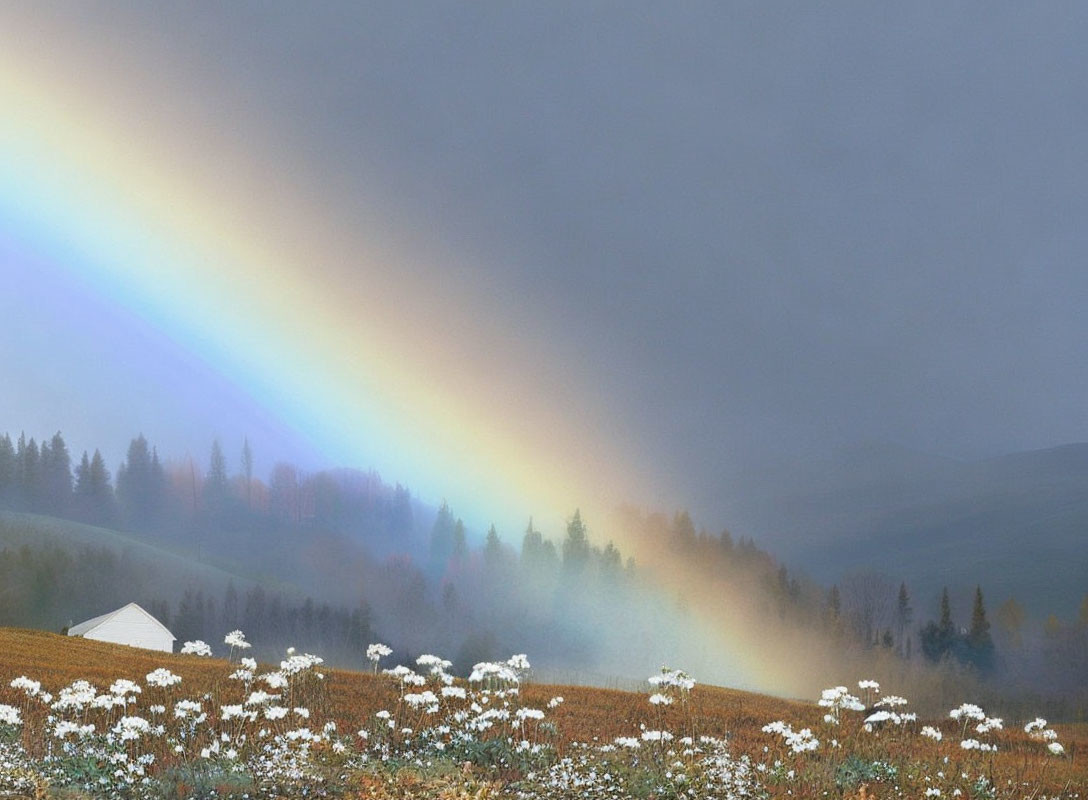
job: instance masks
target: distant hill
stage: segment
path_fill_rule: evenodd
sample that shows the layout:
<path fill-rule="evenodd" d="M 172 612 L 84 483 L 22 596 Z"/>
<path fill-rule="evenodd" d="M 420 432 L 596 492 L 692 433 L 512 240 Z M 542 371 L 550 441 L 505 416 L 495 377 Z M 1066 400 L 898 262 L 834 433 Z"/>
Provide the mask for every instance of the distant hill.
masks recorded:
<path fill-rule="evenodd" d="M 783 559 L 821 581 L 831 583 L 852 572 L 872 569 L 909 582 L 921 615 L 932 614 L 942 585 L 953 587 L 960 619 L 965 619 L 969 591 L 981 583 L 992 609 L 1013 594 L 1037 620 L 1052 612 L 1068 620 L 1088 590 L 1088 444 L 1073 444 L 972 462 L 958 461 L 891 446 L 869 446 L 845 451 L 828 458 L 781 466 L 750 475 L 738 485 L 733 509 L 735 532 L 753 536 Z"/>
<path fill-rule="evenodd" d="M 221 592 L 230 582 L 243 591 L 253 582 L 241 571 L 235 571 L 201 561 L 196 554 L 170 548 L 158 543 L 150 543 L 118 531 L 49 516 L 0 510 L 0 549 L 29 545 L 35 547 L 54 545 L 74 554 L 86 549 L 109 551 L 132 567 L 143 572 L 163 595 L 180 595 L 188 586 L 197 585 Z"/>

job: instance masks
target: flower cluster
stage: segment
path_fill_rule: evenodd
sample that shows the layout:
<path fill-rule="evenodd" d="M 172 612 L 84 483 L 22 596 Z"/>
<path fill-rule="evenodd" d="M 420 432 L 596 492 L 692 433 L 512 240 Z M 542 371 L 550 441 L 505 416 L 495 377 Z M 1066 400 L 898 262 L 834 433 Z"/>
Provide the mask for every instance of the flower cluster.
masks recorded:
<path fill-rule="evenodd" d="M 369 645 L 366 651 L 366 657 L 371 663 L 376 672 L 378 664 L 382 658 L 387 657 L 392 654 L 392 649 L 385 645 L 380 643 L 374 643 Z"/>
<path fill-rule="evenodd" d="M 185 642 L 181 649 L 181 654 L 189 654 L 204 657 L 211 657 L 212 653 L 211 646 L 200 640 Z"/>
<path fill-rule="evenodd" d="M 762 732 L 779 735 L 788 749 L 795 754 L 816 751 L 821 744 L 808 727 L 795 732 L 790 725 L 781 720 L 764 725 Z"/>
<path fill-rule="evenodd" d="M 1057 756 L 1063 755 L 1065 751 L 1064 747 L 1057 740 L 1057 732 L 1047 727 L 1048 723 L 1046 719 L 1042 718 L 1036 718 L 1024 726 L 1024 732 L 1031 738 L 1038 741 L 1042 741 L 1047 743 L 1047 748 L 1050 753 Z"/>
<path fill-rule="evenodd" d="M 824 723 L 835 725 L 840 723 L 842 711 L 864 711 L 866 706 L 843 685 L 823 690 L 817 705 L 828 709 L 828 713 L 824 717 Z"/>

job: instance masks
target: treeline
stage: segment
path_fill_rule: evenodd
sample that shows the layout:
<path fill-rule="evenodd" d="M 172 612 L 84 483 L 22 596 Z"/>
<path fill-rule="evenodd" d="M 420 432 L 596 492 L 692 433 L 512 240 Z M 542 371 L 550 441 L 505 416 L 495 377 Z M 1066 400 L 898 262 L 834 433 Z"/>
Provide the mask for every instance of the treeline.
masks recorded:
<path fill-rule="evenodd" d="M 991 624 L 982 587 L 953 587 L 961 597 L 971 591 L 971 616 L 957 620 L 947 587 L 942 593 L 932 620 L 916 614 L 914 597 L 906 583 L 876 572 L 856 572 L 828 588 L 790 570 L 747 538 L 735 538 L 728 529 L 716 534 L 697 529 L 688 513 L 680 510 L 671 516 L 628 508 L 619 514 L 623 530 L 690 566 L 691 573 L 702 576 L 697 585 L 729 587 L 729 603 L 745 602 L 747 613 L 766 622 L 769 633 L 778 626 L 819 632 L 835 649 L 886 663 L 890 660 L 902 662 L 904 668 L 931 665 L 944 674 L 956 674 L 1013 687 L 1062 693 L 1081 691 L 1088 683 L 1088 594 L 1082 599 L 1078 620 L 1064 624 L 1052 614 L 1042 626 L 1030 624 L 1022 606 L 1012 597 L 998 607 Z M 713 606 L 722 598 L 705 592 L 700 597 L 682 598 L 683 602 Z"/>
<path fill-rule="evenodd" d="M 277 657 L 288 643 L 303 644 L 308 649 L 335 663 L 358 666 L 362 663 L 360 655 L 375 637 L 369 606 L 364 603 L 354 609 L 336 606 L 307 597 L 301 602 L 293 602 L 281 593 L 268 591 L 261 585 L 252 586 L 243 595 L 231 582 L 218 602 L 209 591 L 188 589 L 173 610 L 166 601 L 154 602 L 149 610 L 168 626 L 181 642 L 199 639 L 212 643 L 221 641 L 225 632 L 242 629 L 254 644 L 256 656 Z"/>
<path fill-rule="evenodd" d="M 578 510 L 560 531 L 538 531 L 530 519 L 525 530 L 505 537 L 492 526 L 484 537 L 473 536 L 445 502 L 437 511 L 419 506 L 404 486 L 386 486 L 377 474 L 335 469 L 306 474 L 291 464 L 278 463 L 265 481 L 254 475 L 252 450 L 243 439 L 233 470 L 219 442 L 213 442 L 203 469 L 190 460 L 168 461 L 141 435 L 134 438 L 112 476 L 98 450 L 82 455 L 75 467 L 60 433 L 38 444 L 33 438 L 0 436 L 0 507 L 48 514 L 123 529 L 173 549 L 182 546 L 239 574 L 264 576 L 257 583 L 306 586 L 316 600 L 258 599 L 253 588 L 237 599 L 198 581 L 171 596 L 143 589 L 137 575 L 121 581 L 106 553 L 88 553 L 85 566 L 58 580 L 70 568 L 58 552 L 19 556 L 29 567 L 18 580 L 6 581 L 6 618 L 22 625 L 53 602 L 70 609 L 100 598 L 93 587 L 81 595 L 63 587 L 96 581 L 126 588 L 117 604 L 142 596 L 175 626 L 179 638 L 215 638 L 218 628 L 242 627 L 255 641 L 320 647 L 358 664 L 359 654 L 349 652 L 364 632 L 380 628 L 403 653 L 440 650 L 462 666 L 515 650 L 534 649 L 541 663 L 619 672 L 629 662 L 633 641 L 645 657 L 676 660 L 686 644 L 678 621 L 693 607 L 714 611 L 724 602 L 772 636 L 788 630 L 815 632 L 834 649 L 912 665 L 932 664 L 985 678 L 996 677 L 1038 687 L 1040 674 L 1055 688 L 1087 684 L 1088 597 L 1079 624 L 1048 623 L 1045 632 L 1032 630 L 1012 599 L 998 610 L 993 631 L 979 586 L 969 625 L 957 624 L 947 590 L 933 620 L 917 619 L 909 586 L 881 574 L 856 572 L 829 588 L 787 568 L 749 539 L 699 529 L 685 510 L 669 515 L 624 508 L 609 529 L 620 531 L 648 563 L 640 566 L 612 542 L 594 542 Z M 650 600 L 646 587 L 672 564 L 690 577 L 666 606 Z"/>
<path fill-rule="evenodd" d="M 231 582 L 217 601 L 214 592 L 189 588 L 178 601 L 160 595 L 160 576 L 104 547 L 67 548 L 50 542 L 37 545 L 0 548 L 0 626 L 33 627 L 64 632 L 69 626 L 132 602 L 138 602 L 169 627 L 181 643 L 199 638 L 216 645 L 227 631 L 241 628 L 252 635 L 259 657 L 278 658 L 287 646 L 301 643 L 335 663 L 359 665 L 361 652 L 375 636 L 369 607 L 364 603 L 353 609 L 253 586 L 241 594 Z M 81 612 L 80 618 L 72 618 L 73 611 Z"/>
<path fill-rule="evenodd" d="M 212 443 L 205 467 L 189 459 L 166 463 L 142 434 L 130 441 L 125 458 L 112 474 L 98 449 L 84 453 L 75 463 L 60 431 L 41 443 L 22 434 L 14 441 L 9 433 L 0 437 L 0 508 L 54 515 L 96 525 L 134 531 L 142 535 L 175 537 L 198 530 L 252 530 L 275 531 L 319 527 L 362 538 L 378 552 L 399 549 L 414 535 L 414 505 L 409 491 L 401 485 L 387 486 L 376 472 L 363 473 L 350 470 L 328 470 L 307 474 L 294 465 L 283 461 L 274 466 L 267 482 L 254 475 L 252 449 L 244 439 L 233 471 L 218 440 Z"/>

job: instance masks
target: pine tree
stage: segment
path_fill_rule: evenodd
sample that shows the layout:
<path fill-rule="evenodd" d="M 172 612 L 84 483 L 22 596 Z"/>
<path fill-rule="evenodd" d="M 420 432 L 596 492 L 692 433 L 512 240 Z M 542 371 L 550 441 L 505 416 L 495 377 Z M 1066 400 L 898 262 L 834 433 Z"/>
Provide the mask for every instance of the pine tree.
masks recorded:
<path fill-rule="evenodd" d="M 206 507 L 214 515 L 218 515 L 224 512 L 229 493 L 229 487 L 226 463 L 219 441 L 215 439 L 212 444 L 209 460 L 209 468 L 204 481 L 204 494 Z"/>
<path fill-rule="evenodd" d="M 253 455 L 248 441 L 248 437 L 244 437 L 241 459 L 242 469 L 245 481 L 246 497 L 246 504 L 247 510 L 252 510 L 252 487 L 253 465 Z"/>
<path fill-rule="evenodd" d="M 967 637 L 967 645 L 971 662 L 984 674 L 990 674 L 995 666 L 995 650 L 990 631 L 990 624 L 987 620 L 981 587 L 977 585 L 972 615 L 971 625 Z"/>
<path fill-rule="evenodd" d="M 89 497 L 91 501 L 92 514 L 95 520 L 102 523 L 111 521 L 114 514 L 114 503 L 113 492 L 110 482 L 110 474 L 101 455 L 100 451 L 96 449 L 90 462 L 88 474 Z"/>
<path fill-rule="evenodd" d="M 602 575 L 606 580 L 613 581 L 617 579 L 622 573 L 622 557 L 619 549 L 610 540 L 601 554 L 601 571 Z"/>
<path fill-rule="evenodd" d="M 87 451 L 83 451 L 81 460 L 75 471 L 75 483 L 74 492 L 79 497 L 85 497 L 90 495 L 90 463 Z"/>
<path fill-rule="evenodd" d="M 39 449 L 33 437 L 29 441 L 21 434 L 18 444 L 16 456 L 17 462 L 18 490 L 22 506 L 34 510 L 38 510 L 41 487 L 40 480 L 40 454 Z"/>
<path fill-rule="evenodd" d="M 443 499 L 432 527 L 430 542 L 430 549 L 431 571 L 435 576 L 443 574 L 453 551 L 453 535 L 455 522 L 448 503 Z"/>
<path fill-rule="evenodd" d="M 580 510 L 576 510 L 567 525 L 566 537 L 563 543 L 562 558 L 564 569 L 571 573 L 581 573 L 584 569 L 590 555 L 590 548 L 586 528 L 581 518 Z"/>
<path fill-rule="evenodd" d="M 452 558 L 460 562 L 464 561 L 468 552 L 466 533 L 464 523 L 459 517 L 455 523 L 452 538 Z"/>
<path fill-rule="evenodd" d="M 940 605 L 940 621 L 938 627 L 943 640 L 950 646 L 952 641 L 956 634 L 955 626 L 951 615 L 950 600 L 947 586 L 943 590 Z"/>
<path fill-rule="evenodd" d="M 672 539 L 675 547 L 683 552 L 689 552 L 694 549 L 696 538 L 695 526 L 689 513 L 686 510 L 675 513 L 672 526 Z"/>
<path fill-rule="evenodd" d="M 130 442 L 125 461 L 118 470 L 116 480 L 118 501 L 127 522 L 131 525 L 143 527 L 152 523 L 162 509 L 165 492 L 165 478 L 155 450 L 150 445 L 142 433 Z"/>
<path fill-rule="evenodd" d="M 13 444 L 9 435 L 5 433 L 0 439 L 0 503 L 10 502 L 16 486 L 16 456 Z"/>
<path fill-rule="evenodd" d="M 947 586 L 942 591 L 940 606 L 940 618 L 938 624 L 931 621 L 920 632 L 920 642 L 923 653 L 928 660 L 938 662 L 953 652 L 957 638 L 955 626 L 952 620 L 949 596 Z"/>
<path fill-rule="evenodd" d="M 832 622 L 837 622 L 841 614 L 841 600 L 840 591 L 837 585 L 832 585 L 828 593 L 827 606 L 828 616 Z"/>
<path fill-rule="evenodd" d="M 484 562 L 485 566 L 489 571 L 496 572 L 500 570 L 503 562 L 503 552 L 501 542 L 493 523 L 489 529 L 486 537 L 484 549 Z"/>
<path fill-rule="evenodd" d="M 531 570 L 539 568 L 543 552 L 543 539 L 542 534 L 534 529 L 532 517 L 530 517 L 522 542 L 521 555 L 521 563 L 523 567 Z"/>
<path fill-rule="evenodd" d="M 909 594 L 905 582 L 900 585 L 896 611 L 896 623 L 898 630 L 898 645 L 900 654 L 904 653 L 906 633 L 909 627 L 913 617 L 913 610 L 911 606 Z"/>
<path fill-rule="evenodd" d="M 71 503 L 72 487 L 72 480 L 70 454 L 59 430 L 48 443 L 43 443 L 41 453 L 41 475 L 42 507 L 54 513 L 62 514 L 67 511 Z"/>

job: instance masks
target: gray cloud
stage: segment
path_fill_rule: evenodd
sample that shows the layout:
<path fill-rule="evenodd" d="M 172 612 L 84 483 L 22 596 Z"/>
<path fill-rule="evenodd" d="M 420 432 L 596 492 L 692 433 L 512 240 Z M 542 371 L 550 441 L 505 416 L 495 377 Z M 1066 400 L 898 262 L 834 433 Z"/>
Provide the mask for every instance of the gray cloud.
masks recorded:
<path fill-rule="evenodd" d="M 214 109 L 226 125 L 257 114 L 275 145 L 347 205 L 380 192 L 385 213 L 427 223 L 424 236 L 462 255 L 455 272 L 429 276 L 466 285 L 512 324 L 511 335 L 547 337 L 581 389 L 603 397 L 610 436 L 639 439 L 681 501 L 715 513 L 724 477 L 757 456 L 877 439 L 955 455 L 979 455 L 1086 438 L 1088 371 L 1082 352 L 1088 245 L 1088 68 L 1088 13 L 1080 3 L 915 5 L 738 3 L 399 4 L 143 4 L 57 15 L 51 22 L 179 78 L 192 93 L 179 101 Z"/>

